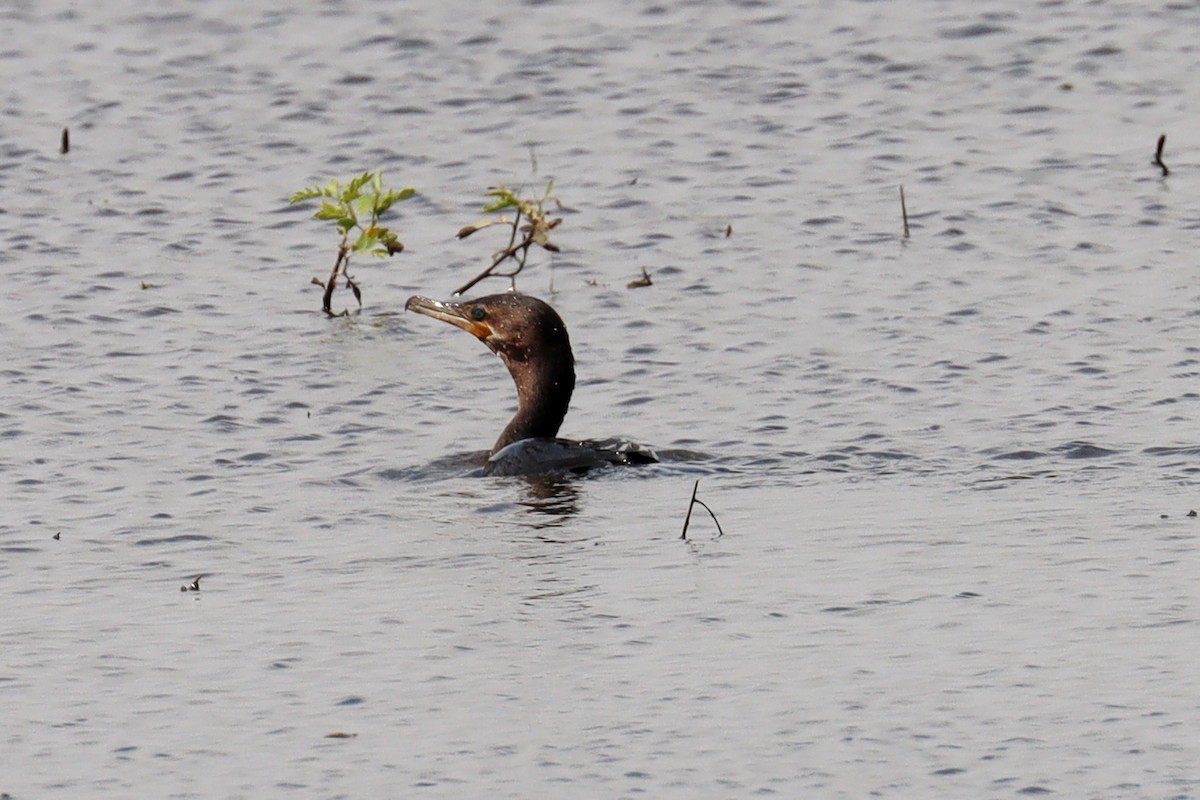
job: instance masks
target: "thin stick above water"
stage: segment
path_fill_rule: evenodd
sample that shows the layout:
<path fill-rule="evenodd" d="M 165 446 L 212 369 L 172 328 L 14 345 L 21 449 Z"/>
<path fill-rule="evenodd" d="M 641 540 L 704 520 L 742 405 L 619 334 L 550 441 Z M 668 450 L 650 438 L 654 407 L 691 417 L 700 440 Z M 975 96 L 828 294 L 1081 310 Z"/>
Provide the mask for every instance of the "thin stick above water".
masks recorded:
<path fill-rule="evenodd" d="M 699 479 L 697 479 L 694 484 L 693 491 L 686 515 L 682 533 L 679 538 L 685 540 L 690 521 L 692 509 L 694 505 L 700 505 L 707 511 L 716 525 L 718 532 L 718 536 L 723 536 L 723 531 L 716 516 L 707 505 L 696 497 L 698 489 Z"/>
<path fill-rule="evenodd" d="M 1165 133 L 1160 135 L 1157 144 L 1155 156 L 1153 163 L 1161 168 L 1163 177 L 1169 176 L 1169 170 L 1162 160 L 1162 155 L 1165 145 L 1166 135 Z"/>

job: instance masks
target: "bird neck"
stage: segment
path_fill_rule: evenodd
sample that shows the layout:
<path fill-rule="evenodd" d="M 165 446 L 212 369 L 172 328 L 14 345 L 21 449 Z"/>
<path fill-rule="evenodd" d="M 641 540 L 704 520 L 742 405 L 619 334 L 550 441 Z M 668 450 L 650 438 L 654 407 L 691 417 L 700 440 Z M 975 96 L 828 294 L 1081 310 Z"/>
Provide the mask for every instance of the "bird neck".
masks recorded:
<path fill-rule="evenodd" d="M 518 397 L 518 411 L 501 433 L 492 450 L 492 454 L 512 443 L 529 438 L 552 438 L 556 436 L 567 412 L 575 383 L 573 359 L 569 344 L 538 353 L 536 357 L 530 357 L 525 353 L 502 355 L 516 386 Z"/>

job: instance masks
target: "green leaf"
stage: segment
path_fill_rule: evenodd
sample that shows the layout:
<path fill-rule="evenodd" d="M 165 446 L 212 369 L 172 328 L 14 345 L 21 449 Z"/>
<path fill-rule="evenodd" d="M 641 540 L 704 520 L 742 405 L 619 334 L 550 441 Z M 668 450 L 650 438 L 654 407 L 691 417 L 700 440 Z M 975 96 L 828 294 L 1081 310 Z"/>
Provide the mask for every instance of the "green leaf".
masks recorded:
<path fill-rule="evenodd" d="M 520 207 L 519 199 L 516 193 L 503 186 L 489 188 L 484 196 L 495 198 L 492 202 L 486 205 L 484 211 L 486 213 L 494 213 L 507 208 Z"/>
<path fill-rule="evenodd" d="M 319 187 L 307 187 L 292 195 L 290 199 L 290 204 L 294 204 L 308 200 L 318 198 L 324 196 L 324 191 Z"/>
<path fill-rule="evenodd" d="M 375 210 L 376 217 L 380 216 L 389 209 L 395 203 L 407 199 L 415 194 L 415 190 L 410 187 L 400 191 L 389 191 L 376 197 Z"/>
<path fill-rule="evenodd" d="M 378 229 L 373 229 L 363 232 L 353 246 L 352 251 L 357 253 L 361 253 L 369 251 L 378 246 L 379 240 Z"/>
<path fill-rule="evenodd" d="M 347 218 L 347 211 L 343 206 L 325 201 L 322 206 L 314 215 L 315 218 L 325 220 L 341 220 Z"/>
<path fill-rule="evenodd" d="M 495 213 L 508 208 L 519 207 L 517 199 L 512 194 L 507 194 L 498 197 L 496 201 L 484 207 L 484 213 Z"/>
<path fill-rule="evenodd" d="M 358 219 L 365 219 L 370 218 L 372 222 L 377 215 L 374 212 L 375 197 L 371 196 L 362 196 L 352 200 L 352 205 Z"/>
<path fill-rule="evenodd" d="M 372 180 L 372 173 L 368 172 L 350 181 L 342 196 L 343 201 L 348 203 L 358 199 L 361 195 L 361 188 Z"/>
<path fill-rule="evenodd" d="M 372 177 L 372 186 L 374 194 L 377 196 L 383 193 L 382 169 L 374 173 Z"/>

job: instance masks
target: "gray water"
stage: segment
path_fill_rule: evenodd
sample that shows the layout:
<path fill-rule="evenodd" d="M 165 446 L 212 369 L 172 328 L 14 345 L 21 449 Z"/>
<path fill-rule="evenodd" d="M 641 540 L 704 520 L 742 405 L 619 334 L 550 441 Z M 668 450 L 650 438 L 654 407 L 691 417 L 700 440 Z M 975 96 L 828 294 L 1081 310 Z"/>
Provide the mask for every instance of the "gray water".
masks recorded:
<path fill-rule="evenodd" d="M 1200 363 L 1195 75 L 1200 74 L 1196 4 L 864 2 L 517 3 L 213 3 L 16 1 L 0 9 L 0 441 L 0 791 L 11 797 L 949 797 L 1200 798 L 1200 685 L 1197 598 Z M 564 435 L 629 438 L 660 450 L 662 465 L 562 479 L 479 478 L 468 459 L 489 446 L 513 410 L 513 390 L 500 362 L 467 334 L 400 310 L 410 293 L 447 297 L 503 243 L 497 230 L 454 241 L 497 182 L 539 191 L 552 178 L 564 206 L 558 256 L 537 255 L 517 285 L 552 302 L 570 326 L 580 380 Z M 408 249 L 389 261 L 355 263 L 366 298 L 361 313 L 328 320 L 311 280 L 332 266 L 335 235 L 285 198 L 302 186 L 375 168 L 420 192 L 391 219 Z M 698 509 L 686 542 L 679 538 L 694 481 L 726 533 Z M 912 237 L 903 239 L 898 187 L 905 185 Z M 1167 178 L 1150 160 L 1164 131 Z M 625 288 L 646 269 L 654 286 Z"/>

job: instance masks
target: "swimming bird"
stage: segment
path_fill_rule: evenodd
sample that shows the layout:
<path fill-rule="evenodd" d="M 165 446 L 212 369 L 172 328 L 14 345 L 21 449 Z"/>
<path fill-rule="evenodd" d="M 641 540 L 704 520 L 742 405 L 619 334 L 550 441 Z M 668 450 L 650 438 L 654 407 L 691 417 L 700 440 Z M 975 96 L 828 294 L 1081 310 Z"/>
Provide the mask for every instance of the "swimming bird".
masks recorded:
<path fill-rule="evenodd" d="M 517 390 L 518 409 L 493 446 L 483 473 L 491 475 L 509 475 L 567 471 L 578 472 L 608 464 L 644 464 L 658 461 L 650 451 L 628 442 L 611 448 L 600 442 L 578 442 L 557 438 L 575 386 L 574 359 L 566 326 L 554 308 L 532 296 L 512 292 L 492 295 L 460 303 L 446 303 L 415 295 L 407 301 L 405 309 L 446 322 L 473 334 L 499 357 L 511 374 Z"/>

